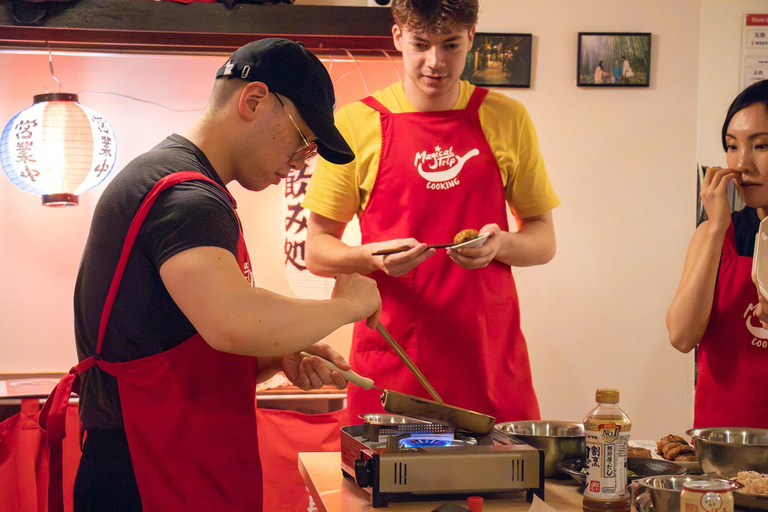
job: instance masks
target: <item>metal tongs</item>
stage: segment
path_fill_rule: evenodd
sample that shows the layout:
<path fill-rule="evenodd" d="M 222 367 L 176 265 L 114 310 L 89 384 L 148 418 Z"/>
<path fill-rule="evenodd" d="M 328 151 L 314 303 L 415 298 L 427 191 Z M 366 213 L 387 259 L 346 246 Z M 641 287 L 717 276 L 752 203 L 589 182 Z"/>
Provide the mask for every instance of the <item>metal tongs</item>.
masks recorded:
<path fill-rule="evenodd" d="M 384 389 L 376 385 L 372 379 L 364 377 L 350 370 L 341 370 L 331 362 L 319 356 L 305 352 L 300 353 L 304 357 L 319 357 L 327 367 L 333 371 L 338 371 L 346 380 L 367 390 L 375 388 L 383 392 L 381 399 L 384 410 L 391 413 L 432 422 L 476 433 L 483 434 L 490 432 L 495 424 L 495 417 L 448 405 L 443 401 L 425 377 L 405 352 L 393 338 L 382 324 L 378 323 L 376 329 L 385 339 L 435 401 L 425 399 L 406 394 Z"/>

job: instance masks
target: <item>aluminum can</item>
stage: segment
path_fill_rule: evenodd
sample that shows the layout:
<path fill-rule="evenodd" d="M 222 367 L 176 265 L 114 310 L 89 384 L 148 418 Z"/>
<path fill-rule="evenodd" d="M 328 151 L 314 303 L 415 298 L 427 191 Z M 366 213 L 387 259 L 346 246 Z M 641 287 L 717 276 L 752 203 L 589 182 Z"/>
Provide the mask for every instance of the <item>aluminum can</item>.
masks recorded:
<path fill-rule="evenodd" d="M 681 512 L 734 512 L 734 501 L 732 491 L 735 485 L 723 480 L 694 480 L 684 483 L 681 498 Z"/>

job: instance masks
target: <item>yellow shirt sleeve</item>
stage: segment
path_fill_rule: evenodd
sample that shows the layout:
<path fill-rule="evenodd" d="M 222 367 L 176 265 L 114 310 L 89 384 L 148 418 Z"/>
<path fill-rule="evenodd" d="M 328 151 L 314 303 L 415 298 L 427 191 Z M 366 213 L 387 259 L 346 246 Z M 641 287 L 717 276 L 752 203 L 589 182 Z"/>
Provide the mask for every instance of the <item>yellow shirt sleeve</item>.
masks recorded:
<path fill-rule="evenodd" d="M 555 208 L 560 202 L 550 182 L 539 147 L 539 143 L 533 123 L 526 109 L 520 102 L 494 91 L 489 91 L 479 110 L 480 121 L 486 138 L 498 162 L 508 204 L 514 216 L 518 218 L 526 218 L 542 214 Z"/>
<path fill-rule="evenodd" d="M 545 213 L 558 205 L 559 201 L 550 182 L 540 150 L 534 126 L 526 109 L 521 103 L 497 92 L 490 91 L 479 109 L 480 121 L 487 141 L 499 164 L 507 201 L 513 214 L 520 219 Z M 318 157 L 315 170 L 302 205 L 311 211 L 337 221 L 345 223 L 362 214 L 374 185 L 379 167 L 379 159 L 382 139 L 379 112 L 359 102 L 343 106 L 336 114 L 336 125 L 357 156 L 350 164 L 336 165 Z M 416 111 L 406 99 L 400 82 L 375 93 L 374 97 L 394 113 Z M 462 82 L 456 109 L 465 108 L 474 89 L 468 82 Z"/>
<path fill-rule="evenodd" d="M 315 169 L 302 205 L 313 212 L 340 222 L 348 223 L 356 214 L 361 214 L 374 183 L 379 164 L 379 155 L 381 147 L 381 132 L 379 112 L 359 102 L 355 102 L 342 107 L 335 116 L 335 124 L 355 154 L 355 159 L 347 165 L 335 165 L 318 156 Z"/>

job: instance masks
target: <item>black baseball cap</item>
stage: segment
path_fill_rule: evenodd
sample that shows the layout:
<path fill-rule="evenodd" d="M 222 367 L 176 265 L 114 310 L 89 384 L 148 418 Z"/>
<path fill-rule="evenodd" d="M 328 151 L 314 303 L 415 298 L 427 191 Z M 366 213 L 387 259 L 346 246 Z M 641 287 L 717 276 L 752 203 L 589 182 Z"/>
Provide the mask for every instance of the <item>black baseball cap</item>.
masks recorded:
<path fill-rule="evenodd" d="M 334 124 L 333 112 L 335 104 L 335 96 L 332 82 L 326 69 L 317 57 L 300 43 L 280 38 L 266 38 L 246 44 L 234 52 L 229 59 L 216 73 L 217 79 L 221 77 L 237 78 L 251 82 L 257 81 L 264 82 L 271 90 L 288 98 L 294 103 L 300 115 L 317 138 L 318 152 L 325 159 L 336 164 L 350 163 L 354 158 L 354 153 Z"/>

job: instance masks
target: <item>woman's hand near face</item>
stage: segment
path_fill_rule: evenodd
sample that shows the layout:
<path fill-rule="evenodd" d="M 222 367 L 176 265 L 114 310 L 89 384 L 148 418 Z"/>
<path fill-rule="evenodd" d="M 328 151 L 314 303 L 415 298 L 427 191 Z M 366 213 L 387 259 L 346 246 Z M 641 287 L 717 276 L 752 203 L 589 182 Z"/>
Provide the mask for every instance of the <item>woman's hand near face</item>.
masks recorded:
<path fill-rule="evenodd" d="M 722 233 L 726 231 L 731 222 L 731 212 L 726 191 L 728 183 L 734 180 L 741 173 L 729 168 L 710 167 L 706 172 L 702 185 L 700 196 L 709 220 L 709 226 L 717 230 Z"/>

